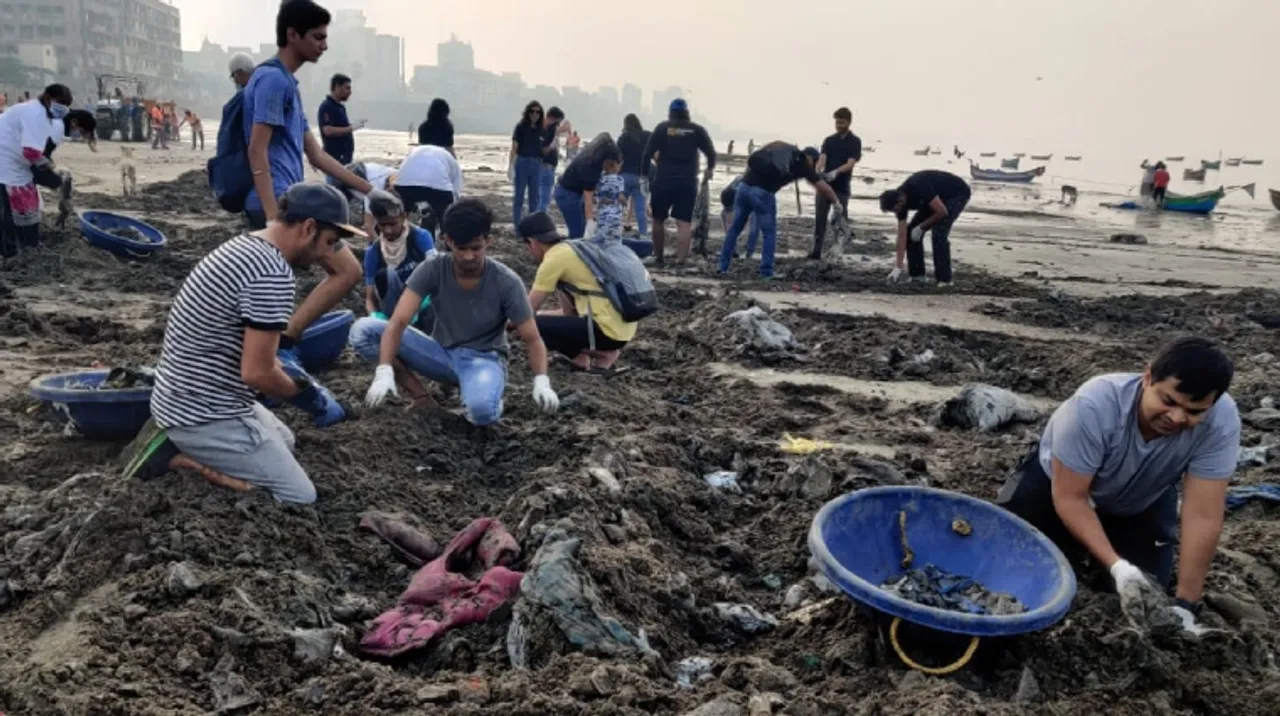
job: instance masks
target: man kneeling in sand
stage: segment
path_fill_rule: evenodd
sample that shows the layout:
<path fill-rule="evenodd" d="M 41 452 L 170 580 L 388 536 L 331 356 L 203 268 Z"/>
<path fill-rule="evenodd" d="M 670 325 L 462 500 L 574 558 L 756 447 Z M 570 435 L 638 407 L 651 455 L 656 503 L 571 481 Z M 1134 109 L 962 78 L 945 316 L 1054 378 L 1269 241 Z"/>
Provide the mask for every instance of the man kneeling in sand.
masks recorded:
<path fill-rule="evenodd" d="M 560 402 L 547 377 L 547 354 L 519 275 L 503 264 L 485 255 L 491 243 L 492 212 L 478 199 L 463 199 L 449 207 L 442 221 L 442 235 L 450 251 L 420 263 L 410 276 L 389 320 L 362 318 L 351 328 L 350 345 L 366 360 L 379 363 L 365 399 L 370 408 L 380 404 L 400 386 L 415 404 L 430 404 L 431 399 L 415 372 L 439 383 L 459 386 L 466 419 L 477 427 L 495 424 L 502 417 L 508 349 L 506 327 L 510 322 L 525 344 L 533 377 L 533 400 L 547 413 L 556 411 Z M 437 310 L 431 336 L 411 327 L 426 297 Z"/>
<path fill-rule="evenodd" d="M 309 413 L 317 426 L 324 427 L 345 419 L 345 412 L 330 393 L 305 377 L 291 377 L 277 358 L 277 346 L 294 310 L 294 267 L 306 267 L 332 255 L 344 237 L 365 235 L 349 224 L 348 201 L 336 188 L 317 184 L 296 184 L 279 201 L 279 214 L 264 230 L 230 239 L 197 263 L 180 288 L 168 316 L 151 404 L 154 424 L 167 433 L 168 440 L 144 433 L 142 437 L 154 451 L 139 468 L 145 478 L 170 469 L 193 469 L 215 484 L 243 491 L 255 486 L 267 488 L 278 501 L 304 504 L 316 501 L 316 489 L 292 454 L 293 435 L 284 424 L 256 400 L 259 394 L 285 401 Z"/>
<path fill-rule="evenodd" d="M 1086 553 L 1111 572 L 1125 613 L 1141 627 L 1164 620 L 1196 634 L 1203 628 L 1195 624 L 1205 580 L 1223 526 L 1226 490 L 1239 455 L 1240 420 L 1235 402 L 1226 393 L 1234 373 L 1231 361 L 1208 339 L 1182 338 L 1165 347 L 1142 373 L 1100 375 L 1088 381 L 1054 412 L 1040 439 L 1001 490 L 997 503 L 1036 526 L 1072 557 Z M 1172 582 L 1176 545 L 1179 541 L 1179 482 L 1183 483 L 1180 547 L 1174 607 L 1169 605 L 1166 593 Z"/>

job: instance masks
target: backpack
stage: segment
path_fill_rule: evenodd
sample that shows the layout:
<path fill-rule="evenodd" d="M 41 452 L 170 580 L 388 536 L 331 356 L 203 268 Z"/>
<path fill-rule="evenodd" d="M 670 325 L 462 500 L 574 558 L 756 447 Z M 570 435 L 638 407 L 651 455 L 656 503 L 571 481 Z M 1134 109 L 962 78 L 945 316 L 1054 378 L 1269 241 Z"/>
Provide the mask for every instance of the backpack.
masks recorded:
<path fill-rule="evenodd" d="M 576 294 L 604 296 L 619 312 L 624 322 L 635 322 L 654 314 L 660 307 L 655 289 L 643 264 L 635 252 L 617 239 L 601 241 L 578 239 L 567 242 L 592 273 L 602 288 L 600 292 L 572 289 Z"/>
<path fill-rule="evenodd" d="M 207 170 L 210 186 L 219 205 L 226 211 L 233 213 L 244 212 L 247 196 L 254 188 L 253 177 L 247 153 L 247 142 L 244 121 L 244 90 L 240 88 L 224 106 L 218 132 L 215 156 L 207 162 Z M 285 71 L 279 61 L 273 58 L 256 67 L 273 66 Z"/>

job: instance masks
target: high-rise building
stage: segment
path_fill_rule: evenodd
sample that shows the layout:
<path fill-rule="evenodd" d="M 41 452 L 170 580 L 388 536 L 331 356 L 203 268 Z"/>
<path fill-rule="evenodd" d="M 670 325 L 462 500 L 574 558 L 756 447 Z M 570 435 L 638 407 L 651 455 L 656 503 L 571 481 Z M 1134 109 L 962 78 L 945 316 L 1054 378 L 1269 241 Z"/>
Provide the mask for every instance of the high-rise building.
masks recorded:
<path fill-rule="evenodd" d="M 621 96 L 621 103 L 623 112 L 640 114 L 644 112 L 642 90 L 637 86 L 628 82 L 622 87 Z"/>

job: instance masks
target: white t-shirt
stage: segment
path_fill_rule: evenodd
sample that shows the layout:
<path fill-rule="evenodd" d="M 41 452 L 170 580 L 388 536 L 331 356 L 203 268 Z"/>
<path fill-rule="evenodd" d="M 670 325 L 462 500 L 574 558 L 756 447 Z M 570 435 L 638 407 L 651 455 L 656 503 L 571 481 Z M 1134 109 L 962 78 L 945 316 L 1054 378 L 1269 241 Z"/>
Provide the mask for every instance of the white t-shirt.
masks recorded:
<path fill-rule="evenodd" d="M 30 100 L 11 107 L 0 115 L 0 184 L 8 186 L 24 186 L 33 183 L 31 163 L 23 154 L 23 148 L 30 148 L 42 153 L 53 132 L 53 125 L 46 108 L 37 100 Z"/>
<path fill-rule="evenodd" d="M 456 200 L 461 194 L 463 186 L 462 171 L 457 161 L 445 148 L 429 145 L 415 147 L 407 156 L 401 165 L 395 181 L 395 185 L 406 186 L 423 187 L 452 193 Z"/>
<path fill-rule="evenodd" d="M 66 133 L 64 120 L 60 119 L 51 119 L 51 138 L 54 143 L 55 147 L 59 146 L 66 140 Z"/>
<path fill-rule="evenodd" d="M 389 181 L 396 173 L 394 168 L 388 166 L 370 162 L 364 162 L 365 173 L 365 177 L 373 189 L 378 190 L 390 190 Z M 370 203 L 367 195 L 364 196 L 364 209 L 366 213 L 370 211 Z"/>

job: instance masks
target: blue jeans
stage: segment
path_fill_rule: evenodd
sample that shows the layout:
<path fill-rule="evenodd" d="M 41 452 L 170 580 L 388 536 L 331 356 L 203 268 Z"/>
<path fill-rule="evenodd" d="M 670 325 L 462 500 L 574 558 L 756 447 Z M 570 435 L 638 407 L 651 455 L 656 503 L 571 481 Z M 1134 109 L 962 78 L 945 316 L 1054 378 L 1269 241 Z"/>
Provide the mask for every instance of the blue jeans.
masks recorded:
<path fill-rule="evenodd" d="M 583 238 L 586 228 L 585 205 L 584 196 L 570 191 L 557 184 L 554 190 L 554 196 L 555 202 L 564 219 L 568 233 L 568 238 L 573 239 Z"/>
<path fill-rule="evenodd" d="M 749 235 L 746 247 L 746 257 L 749 258 L 754 254 L 760 234 L 759 223 L 753 214 L 749 222 Z M 722 220 L 726 233 L 732 221 L 733 209 L 727 209 L 722 212 Z"/>
<path fill-rule="evenodd" d="M 466 419 L 476 426 L 487 426 L 497 423 L 503 413 L 503 399 L 507 377 L 505 362 L 498 353 L 481 351 L 462 347 L 447 350 L 429 336 L 412 327 L 407 327 L 404 332 L 397 357 L 409 368 L 435 382 L 459 386 Z M 388 322 L 377 318 L 368 317 L 357 320 L 351 328 L 349 341 L 354 350 L 367 361 L 374 363 L 379 361 L 380 343 Z"/>
<path fill-rule="evenodd" d="M 776 236 L 777 207 L 775 194 L 762 188 L 741 184 L 736 192 L 733 222 L 725 238 L 722 248 L 719 267 L 720 272 L 727 272 L 734 255 L 737 240 L 750 219 L 757 221 L 763 240 L 759 273 L 763 277 L 773 276 Z M 752 248 L 749 241 L 748 249 Z"/>
<path fill-rule="evenodd" d="M 555 184 L 555 177 L 556 167 L 550 164 L 542 163 L 539 178 L 539 193 L 538 212 L 545 212 L 549 209 L 551 202 L 553 188 Z"/>
<path fill-rule="evenodd" d="M 542 162 L 540 158 L 534 157 L 517 157 L 515 166 L 513 216 L 514 224 L 518 225 L 522 217 L 523 206 L 527 190 L 529 212 L 533 213 L 537 211 L 539 199 L 539 186 L 542 168 Z"/>
<path fill-rule="evenodd" d="M 623 195 L 630 198 L 638 226 L 639 233 L 642 237 L 647 234 L 646 199 L 642 189 L 640 176 L 633 174 L 622 174 L 625 187 Z"/>

